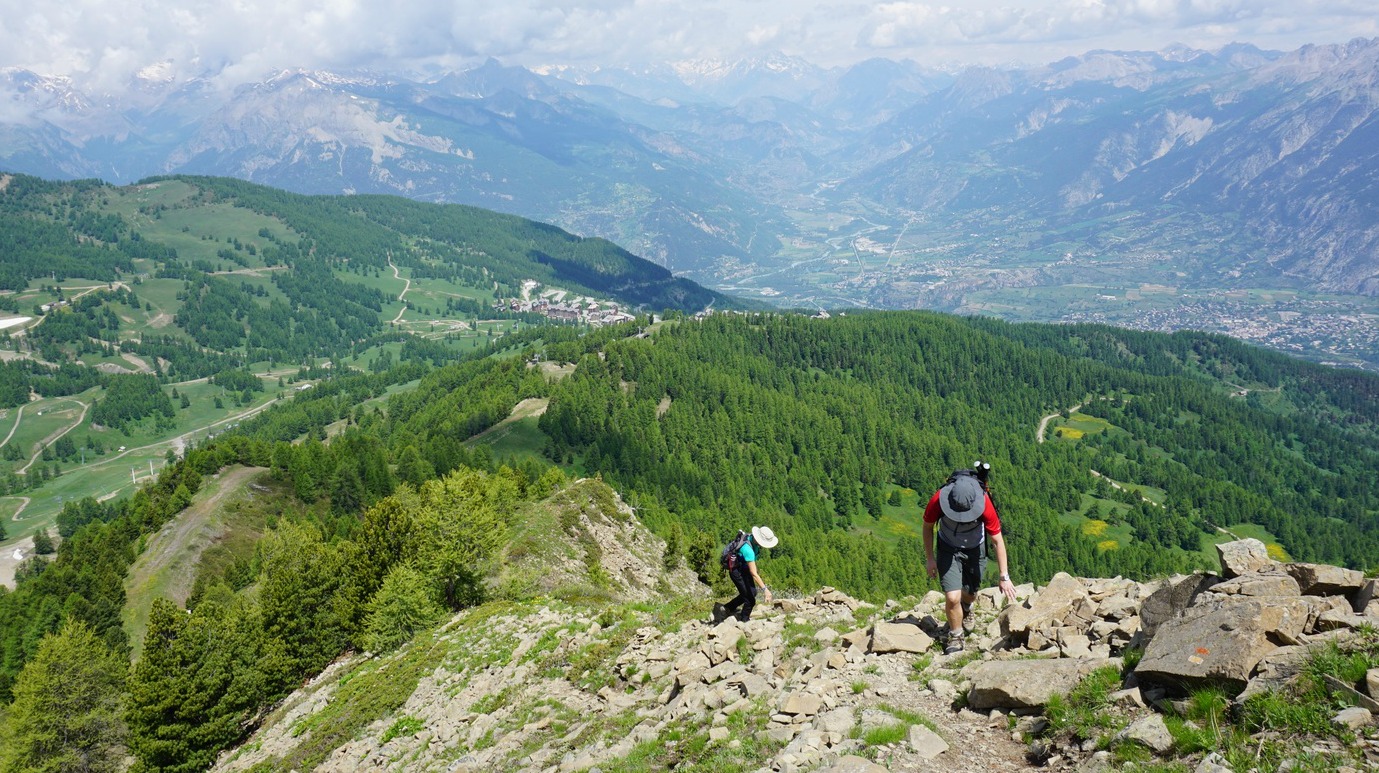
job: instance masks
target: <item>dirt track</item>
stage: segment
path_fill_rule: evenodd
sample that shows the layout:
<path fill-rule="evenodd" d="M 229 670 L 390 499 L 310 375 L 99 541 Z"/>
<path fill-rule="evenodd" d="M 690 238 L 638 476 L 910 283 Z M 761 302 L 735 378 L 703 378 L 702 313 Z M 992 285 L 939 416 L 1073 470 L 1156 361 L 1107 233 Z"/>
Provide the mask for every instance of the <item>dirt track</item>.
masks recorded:
<path fill-rule="evenodd" d="M 182 605 L 190 595 L 201 553 L 215 543 L 224 527 L 218 516 L 227 497 L 241 490 L 246 483 L 265 469 L 237 467 L 225 470 L 218 477 L 207 480 L 208 486 L 215 488 L 206 498 L 197 500 L 149 540 L 146 548 L 131 567 L 125 583 L 127 602 L 125 618 L 127 633 L 141 632 L 155 595 L 167 597 Z M 131 631 L 131 618 L 137 630 Z"/>

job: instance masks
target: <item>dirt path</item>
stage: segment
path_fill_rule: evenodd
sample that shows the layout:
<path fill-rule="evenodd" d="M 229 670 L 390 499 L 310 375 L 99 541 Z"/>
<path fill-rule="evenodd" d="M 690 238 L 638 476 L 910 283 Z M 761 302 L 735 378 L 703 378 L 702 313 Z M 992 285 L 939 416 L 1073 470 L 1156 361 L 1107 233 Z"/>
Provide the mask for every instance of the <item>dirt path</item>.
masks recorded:
<path fill-rule="evenodd" d="M 20 505 L 12 516 L 11 520 L 17 522 L 20 520 L 19 516 L 31 502 L 30 497 L 14 495 L 14 496 L 0 497 L 4 499 L 17 499 L 22 500 Z"/>
<path fill-rule="evenodd" d="M 410 289 L 410 279 L 401 277 L 398 269 L 389 256 L 388 264 L 392 269 L 395 279 L 402 279 L 405 283 L 405 287 L 399 294 L 398 301 L 403 302 L 404 296 Z M 401 322 L 403 315 L 407 308 L 404 306 L 392 321 L 395 324 Z"/>
<path fill-rule="evenodd" d="M 142 641 L 142 636 L 153 600 L 158 597 L 168 597 L 180 605 L 185 603 L 191 591 L 200 557 L 203 551 L 213 545 L 225 527 L 218 516 L 227 497 L 240 491 L 253 477 L 265 471 L 262 467 L 233 467 L 222 472 L 218 477 L 206 479 L 206 488 L 211 490 L 204 496 L 199 492 L 197 499 L 149 540 L 146 548 L 131 567 L 125 585 L 127 602 L 124 612 L 125 629 L 137 647 Z"/>
<path fill-rule="evenodd" d="M 948 750 L 930 761 L 916 754 L 905 741 L 888 747 L 879 762 L 888 770 L 910 773 L 953 773 L 957 771 L 981 771 L 985 773 L 1018 773 L 1048 769 L 1037 767 L 1026 759 L 1027 745 L 1013 740 L 1004 715 L 994 718 L 965 709 L 953 710 L 954 695 L 920 686 L 921 682 L 911 680 L 911 659 L 897 657 L 886 657 L 867 661 L 876 666 L 877 674 L 860 676 L 860 681 L 875 685 L 869 692 L 867 703 L 877 707 L 887 705 L 917 714 L 933 722 L 937 732 L 948 744 Z M 938 669 L 939 677 L 952 683 L 960 681 L 959 673 Z M 939 663 L 947 658 L 938 656 Z"/>
<path fill-rule="evenodd" d="M 7 445 L 19 427 L 22 420 L 22 413 L 25 406 L 22 405 L 18 407 L 16 414 L 15 422 L 10 431 L 6 436 L 4 440 L 0 442 L 0 447 Z"/>
<path fill-rule="evenodd" d="M 120 357 L 135 366 L 140 372 L 147 373 L 153 372 L 153 370 L 146 361 L 134 354 L 126 352 L 122 352 Z"/>
<path fill-rule="evenodd" d="M 519 402 L 514 408 L 509 416 L 488 429 L 471 438 L 470 441 L 492 443 L 500 440 L 512 431 L 512 425 L 524 418 L 533 417 L 538 417 L 544 414 L 549 404 L 549 398 L 528 398 Z"/>
<path fill-rule="evenodd" d="M 90 409 L 90 405 L 74 398 L 68 398 L 82 406 L 81 414 L 74 423 L 66 428 L 56 431 L 40 441 L 40 446 L 46 448 L 59 439 L 74 430 L 81 425 Z M 16 474 L 25 475 L 32 465 L 40 459 L 42 451 L 34 452 L 34 454 L 24 466 L 16 470 Z"/>
<path fill-rule="evenodd" d="M 1037 442 L 1041 443 L 1045 442 L 1045 434 L 1048 423 L 1052 420 L 1061 416 L 1063 412 L 1058 412 L 1042 417 L 1038 426 L 1036 434 Z M 1081 408 L 1083 404 L 1080 403 L 1068 409 L 1066 413 L 1070 414 Z"/>

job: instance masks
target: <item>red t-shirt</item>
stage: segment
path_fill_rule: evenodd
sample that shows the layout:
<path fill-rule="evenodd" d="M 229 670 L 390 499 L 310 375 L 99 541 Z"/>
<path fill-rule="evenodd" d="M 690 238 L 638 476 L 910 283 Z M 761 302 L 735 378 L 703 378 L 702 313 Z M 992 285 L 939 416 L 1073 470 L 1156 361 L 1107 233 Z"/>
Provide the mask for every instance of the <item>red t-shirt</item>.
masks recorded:
<path fill-rule="evenodd" d="M 985 495 L 985 509 L 982 515 L 986 532 L 989 535 L 1001 533 L 1001 526 L 998 514 L 989 495 Z M 924 511 L 923 521 L 928 524 L 936 524 L 943 515 L 938 501 L 941 489 L 933 494 Z"/>

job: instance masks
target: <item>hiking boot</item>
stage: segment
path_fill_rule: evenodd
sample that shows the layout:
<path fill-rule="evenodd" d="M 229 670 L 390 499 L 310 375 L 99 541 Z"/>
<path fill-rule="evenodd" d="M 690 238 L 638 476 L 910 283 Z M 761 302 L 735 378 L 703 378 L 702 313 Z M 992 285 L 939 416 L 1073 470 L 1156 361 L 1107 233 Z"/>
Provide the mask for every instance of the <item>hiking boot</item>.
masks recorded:
<path fill-rule="evenodd" d="M 970 603 L 964 603 L 961 608 L 962 610 L 962 628 L 964 633 L 971 633 L 975 625 L 972 613 L 973 605 Z"/>
<path fill-rule="evenodd" d="M 952 655 L 962 652 L 964 647 L 964 636 L 962 632 L 956 632 L 950 631 L 947 637 L 943 653 L 945 655 Z"/>
<path fill-rule="evenodd" d="M 720 623 L 729 616 L 725 604 L 714 602 L 711 620 L 711 624 L 716 625 Z"/>

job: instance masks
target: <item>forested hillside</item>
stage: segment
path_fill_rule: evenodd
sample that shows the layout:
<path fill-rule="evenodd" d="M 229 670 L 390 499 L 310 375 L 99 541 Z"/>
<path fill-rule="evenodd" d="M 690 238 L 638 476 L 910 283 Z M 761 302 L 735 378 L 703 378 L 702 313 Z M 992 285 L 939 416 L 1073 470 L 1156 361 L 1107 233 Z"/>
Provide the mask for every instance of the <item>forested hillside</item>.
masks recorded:
<path fill-rule="evenodd" d="M 667 329 L 654 339 L 613 342 L 600 357 L 586 356 L 573 376 L 556 386 L 542 423 L 559 455 L 576 452 L 642 505 L 653 528 L 684 531 L 703 559 L 719 536 L 750 522 L 778 523 L 783 545 L 773 551 L 772 571 L 802 584 L 835 583 L 866 594 L 919 591 L 917 519 L 890 545 L 863 526 L 894 512 L 884 505 L 897 486 L 924 498 L 953 470 L 979 458 L 992 462 L 995 497 L 1011 531 L 1013 563 L 1022 576 L 1039 582 L 1061 569 L 1096 576 L 1161 574 L 1200 563 L 1202 540 L 1235 523 L 1262 525 L 1295 557 L 1364 566 L 1379 557 L 1379 490 L 1368 470 L 1379 460 L 1374 421 L 1379 402 L 1375 379 L 1305 366 L 1221 338 L 1201 335 L 1152 336 L 1099 327 L 1018 326 L 924 314 L 862 314 L 824 321 L 795 316 L 723 317 Z M 1043 415 L 1078 407 L 1105 422 L 1105 431 L 1040 443 L 1035 434 Z M 1085 510 L 1084 494 L 1108 501 L 1102 508 L 1134 533 L 1124 544 L 1100 545 L 1095 533 L 1060 517 Z M 1274 399 L 1230 397 L 1222 378 L 1243 380 Z M 1157 490 L 1154 497 L 1135 494 L 1131 487 Z"/>
<path fill-rule="evenodd" d="M 216 434 L 336 370 L 382 372 L 403 361 L 438 367 L 524 329 L 589 328 L 634 319 L 635 315 L 733 306 L 736 302 L 681 278 L 604 240 L 582 238 L 548 225 L 470 207 L 428 204 L 390 197 L 301 196 L 233 180 L 166 176 L 123 187 L 88 181 L 60 183 L 0 172 L 0 506 L 7 546 L 51 531 L 63 501 L 131 493 L 142 470 L 150 475 L 197 438 Z M 9 584 L 24 549 L 0 557 L 0 584 Z"/>
<path fill-rule="evenodd" d="M 0 599 L 0 696 L 14 700 L 6 720 L 20 736 L 34 726 L 53 645 L 79 647 L 118 711 L 104 742 L 129 749 L 148 770 L 197 770 L 246 737 L 274 701 L 348 649 L 390 649 L 454 610 L 523 590 L 490 584 L 514 518 L 573 476 L 596 476 L 614 487 L 667 543 L 668 556 L 718 583 L 717 548 L 736 528 L 769 523 L 783 539 L 760 563 L 765 577 L 781 592 L 829 584 L 868 598 L 899 597 L 933 588 L 920 567 L 919 514 L 928 494 L 955 468 L 987 459 L 1017 581 L 1043 582 L 1055 572 L 1143 578 L 1208 564 L 1211 540 L 1258 528 L 1278 553 L 1372 569 L 1379 552 L 1379 486 L 1371 473 L 1379 461 L 1379 378 L 1309 365 L 1215 336 L 1138 334 L 1096 326 L 1023 326 L 925 313 L 865 313 L 822 320 L 787 314 L 734 314 L 596 329 L 531 327 L 450 362 L 414 338 L 406 356 L 386 367 L 313 373 L 316 383 L 184 453 L 128 499 L 68 502 L 57 522 L 62 540 L 55 560 L 35 559 Z M 226 510 L 263 537 L 219 543 L 201 559 L 183 612 L 171 600 L 154 601 L 146 619 L 130 619 L 123 579 L 149 541 L 203 496 L 209 479 L 233 464 L 254 469 L 254 489 Z M 475 443 L 475 436 L 511 416 L 522 401 L 544 404 L 537 444 Z M 167 410 L 139 380 L 121 386 L 128 412 Z M 133 647 L 142 636 L 141 653 L 129 674 L 105 672 Z M 231 390 L 253 386 L 241 371 L 216 375 Z M 612 494 L 600 486 L 586 492 L 596 506 Z"/>

